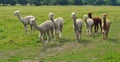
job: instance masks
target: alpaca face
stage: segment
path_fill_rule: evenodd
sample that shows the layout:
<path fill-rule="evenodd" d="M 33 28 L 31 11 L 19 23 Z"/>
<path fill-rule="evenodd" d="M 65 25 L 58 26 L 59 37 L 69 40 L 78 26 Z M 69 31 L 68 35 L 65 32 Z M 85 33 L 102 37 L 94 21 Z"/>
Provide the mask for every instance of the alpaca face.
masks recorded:
<path fill-rule="evenodd" d="M 49 15 L 50 19 L 53 18 L 54 14 L 55 13 L 50 12 Z"/>
<path fill-rule="evenodd" d="M 14 12 L 14 16 L 18 16 L 20 14 L 18 10 Z"/>
<path fill-rule="evenodd" d="M 76 17 L 76 13 L 74 12 L 72 12 L 71 16 L 75 21 Z"/>
<path fill-rule="evenodd" d="M 86 19 L 89 17 L 86 15 L 84 15 L 83 18 Z"/>
<path fill-rule="evenodd" d="M 36 20 L 37 19 L 33 18 L 31 19 L 30 20 L 30 24 L 35 25 L 36 24 Z"/>

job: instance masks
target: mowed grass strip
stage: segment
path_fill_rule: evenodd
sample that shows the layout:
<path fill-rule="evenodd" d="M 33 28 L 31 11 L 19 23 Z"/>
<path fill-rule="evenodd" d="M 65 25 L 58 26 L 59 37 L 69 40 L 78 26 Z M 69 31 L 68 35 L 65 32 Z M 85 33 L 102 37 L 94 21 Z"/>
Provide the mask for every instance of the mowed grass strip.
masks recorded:
<path fill-rule="evenodd" d="M 0 62 L 15 62 L 30 61 L 34 62 L 34 61 L 53 62 L 118 62 L 120 58 L 120 31 L 119 25 L 120 27 L 120 7 L 118 6 L 0 6 Z M 22 24 L 18 19 L 17 17 L 13 15 L 13 12 L 16 10 L 20 10 L 20 13 L 22 17 L 29 15 L 32 15 L 36 17 L 37 19 L 37 23 L 40 24 L 45 21 L 49 19 L 48 14 L 49 12 L 53 12 L 55 15 L 55 17 L 53 18 L 59 17 L 63 17 L 65 21 L 64 24 L 62 38 L 60 41 L 60 44 L 56 44 L 58 43 L 57 41 L 52 43 L 50 41 L 46 48 L 42 48 L 41 46 L 41 42 L 39 41 L 38 34 L 40 32 L 36 31 L 35 31 L 31 37 L 30 32 L 27 32 L 30 34 L 26 36 L 24 34 L 24 28 Z M 97 16 L 102 17 L 101 15 L 102 13 L 106 13 L 108 14 L 107 18 L 112 22 L 109 33 L 109 39 L 104 41 L 103 39 L 102 41 L 102 34 L 93 35 L 89 36 L 86 33 L 86 28 L 84 24 L 83 29 L 83 31 L 82 38 L 80 42 L 76 42 L 75 39 L 73 27 L 73 22 L 71 16 L 71 12 L 76 12 L 78 18 L 83 18 L 83 15 L 85 15 L 89 12 L 93 12 L 93 17 Z"/>

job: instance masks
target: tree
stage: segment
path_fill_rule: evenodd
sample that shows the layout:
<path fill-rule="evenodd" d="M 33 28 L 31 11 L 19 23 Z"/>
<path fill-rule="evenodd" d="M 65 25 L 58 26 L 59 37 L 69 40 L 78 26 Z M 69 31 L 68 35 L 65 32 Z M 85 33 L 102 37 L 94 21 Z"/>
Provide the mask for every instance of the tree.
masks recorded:
<path fill-rule="evenodd" d="M 57 0 L 57 4 L 60 5 L 68 5 L 68 2 L 70 1 L 66 0 Z"/>
<path fill-rule="evenodd" d="M 104 4 L 107 5 L 111 5 L 113 3 L 109 0 L 104 0 Z"/>
<path fill-rule="evenodd" d="M 83 4 L 82 0 L 74 0 L 74 5 L 83 5 Z"/>
<path fill-rule="evenodd" d="M 27 5 L 27 0 L 18 0 L 18 3 L 22 5 Z"/>
<path fill-rule="evenodd" d="M 7 1 L 8 0 L 1 0 L 1 2 L 3 5 L 4 7 L 6 5 Z"/>
<path fill-rule="evenodd" d="M 51 0 L 49 3 L 49 5 L 57 5 L 57 0 Z"/>
<path fill-rule="evenodd" d="M 112 5 L 118 5 L 118 4 L 117 0 L 110 0 L 112 3 Z"/>
<path fill-rule="evenodd" d="M 9 0 L 9 4 L 14 6 L 15 5 L 17 4 L 16 0 Z"/>
<path fill-rule="evenodd" d="M 43 0 L 43 5 L 49 5 L 50 1 L 51 0 Z"/>
<path fill-rule="evenodd" d="M 104 3 L 103 0 L 97 0 L 92 4 L 97 5 L 102 5 Z"/>
<path fill-rule="evenodd" d="M 43 0 L 34 0 L 33 3 L 33 4 L 37 6 L 41 5 L 41 1 Z"/>

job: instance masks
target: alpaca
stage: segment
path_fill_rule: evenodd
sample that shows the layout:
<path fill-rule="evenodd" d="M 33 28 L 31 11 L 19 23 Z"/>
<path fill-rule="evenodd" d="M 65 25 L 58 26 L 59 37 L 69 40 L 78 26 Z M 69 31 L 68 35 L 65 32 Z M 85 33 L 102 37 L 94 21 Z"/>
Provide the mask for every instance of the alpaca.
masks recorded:
<path fill-rule="evenodd" d="M 23 23 L 25 31 L 26 36 L 27 34 L 27 25 L 30 25 L 31 30 L 30 31 L 32 35 L 32 28 L 33 30 L 32 26 L 33 27 L 31 23 L 30 24 L 30 20 L 31 18 L 35 18 L 35 17 L 31 15 L 27 16 L 26 15 L 23 19 L 20 15 L 20 11 L 18 10 L 14 12 L 14 16 L 17 16 L 19 20 Z"/>
<path fill-rule="evenodd" d="M 63 37 L 62 36 L 62 30 L 64 21 L 62 17 L 59 17 L 54 19 L 53 16 L 54 18 L 54 13 L 50 12 L 49 15 L 50 20 L 53 22 L 55 30 L 55 37 L 57 37 L 59 35 L 58 39 L 59 38 Z"/>
<path fill-rule="evenodd" d="M 82 19 L 76 19 L 76 13 L 74 12 L 72 12 L 71 16 L 73 20 L 74 23 L 73 28 L 75 33 L 76 39 L 78 42 L 79 40 L 80 38 L 81 40 L 82 30 L 82 23 L 83 25 Z"/>
<path fill-rule="evenodd" d="M 86 25 L 88 34 L 91 35 L 92 31 L 92 28 L 94 21 L 91 19 L 86 15 L 83 16 L 83 17 Z"/>
<path fill-rule="evenodd" d="M 103 19 L 102 28 L 103 32 L 102 30 L 103 34 L 103 40 L 106 40 L 108 38 L 108 34 L 110 27 L 110 22 L 107 20 L 106 19 L 107 14 L 103 14 Z"/>
<path fill-rule="evenodd" d="M 88 15 L 89 18 L 93 19 L 94 23 L 93 25 L 94 27 L 94 32 L 97 33 L 100 25 L 101 33 L 102 31 L 102 22 L 101 18 L 97 17 L 92 18 L 92 12 L 89 12 Z"/>
<path fill-rule="evenodd" d="M 50 32 L 52 36 L 54 27 L 53 23 L 49 20 L 48 20 L 39 25 L 37 24 L 36 19 L 37 18 L 32 18 L 31 20 L 31 24 L 35 27 L 34 28 L 40 32 L 39 37 L 43 44 L 47 44 L 50 39 L 53 38 L 50 36 Z M 48 36 L 47 39 L 46 43 L 45 41 L 45 38 L 46 34 Z"/>

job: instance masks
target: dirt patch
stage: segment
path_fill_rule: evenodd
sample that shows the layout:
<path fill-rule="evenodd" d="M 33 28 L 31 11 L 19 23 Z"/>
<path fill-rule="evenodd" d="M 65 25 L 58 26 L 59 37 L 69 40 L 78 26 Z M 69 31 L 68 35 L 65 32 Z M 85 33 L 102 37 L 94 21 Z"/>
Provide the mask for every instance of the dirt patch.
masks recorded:
<path fill-rule="evenodd" d="M 27 60 L 23 60 L 20 62 L 42 62 L 44 61 L 39 61 Z"/>

